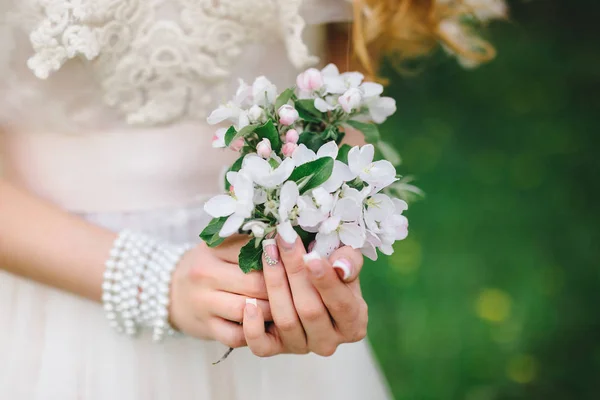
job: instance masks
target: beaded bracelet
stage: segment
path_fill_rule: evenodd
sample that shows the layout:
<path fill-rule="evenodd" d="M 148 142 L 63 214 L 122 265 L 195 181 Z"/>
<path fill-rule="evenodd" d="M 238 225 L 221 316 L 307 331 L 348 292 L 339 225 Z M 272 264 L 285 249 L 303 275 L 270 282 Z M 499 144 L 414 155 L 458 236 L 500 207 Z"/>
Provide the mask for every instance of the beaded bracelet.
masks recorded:
<path fill-rule="evenodd" d="M 125 333 L 130 336 L 136 336 L 140 329 L 146 327 L 152 329 L 152 336 L 154 341 L 161 341 L 165 335 L 173 335 L 175 331 L 168 322 L 168 313 L 170 284 L 173 271 L 185 253 L 194 246 L 190 245 L 175 246 L 158 242 L 148 236 L 138 233 L 125 230 L 120 233 L 114 243 L 108 259 L 105 264 L 104 281 L 102 285 L 103 293 L 102 299 L 109 325 L 121 333 Z"/>

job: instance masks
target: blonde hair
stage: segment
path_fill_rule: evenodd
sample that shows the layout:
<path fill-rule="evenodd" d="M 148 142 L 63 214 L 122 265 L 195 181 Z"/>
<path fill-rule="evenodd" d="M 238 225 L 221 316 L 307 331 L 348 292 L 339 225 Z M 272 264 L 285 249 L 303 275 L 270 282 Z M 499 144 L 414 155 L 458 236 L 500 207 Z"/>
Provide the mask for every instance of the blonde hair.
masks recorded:
<path fill-rule="evenodd" d="M 353 0 L 354 10 L 354 22 L 352 30 L 352 42 L 354 53 L 368 75 L 375 76 L 381 59 L 385 57 L 391 58 L 392 63 L 401 68 L 405 61 L 417 59 L 428 54 L 440 44 L 450 54 L 455 56 L 464 67 L 473 67 L 493 59 L 496 54 L 494 47 L 476 34 L 475 28 L 493 19 L 506 18 L 506 5 L 503 0 Z"/>

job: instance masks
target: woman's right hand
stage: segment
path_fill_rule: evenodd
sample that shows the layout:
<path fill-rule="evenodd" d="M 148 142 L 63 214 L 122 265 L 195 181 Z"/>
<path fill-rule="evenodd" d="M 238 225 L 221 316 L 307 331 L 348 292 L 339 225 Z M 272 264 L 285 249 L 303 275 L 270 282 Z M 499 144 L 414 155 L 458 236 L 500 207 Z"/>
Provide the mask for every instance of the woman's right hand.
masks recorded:
<path fill-rule="evenodd" d="M 203 243 L 186 253 L 174 272 L 171 285 L 170 322 L 177 329 L 188 335 L 198 338 L 218 341 L 230 347 L 235 348 L 247 346 L 242 326 L 243 316 L 247 298 L 257 299 L 257 304 L 263 312 L 266 320 L 272 320 L 265 283 L 262 272 L 243 273 L 237 264 L 222 260 L 236 260 L 239 253 L 241 239 L 232 239 L 222 244 L 216 249 L 210 249 Z"/>

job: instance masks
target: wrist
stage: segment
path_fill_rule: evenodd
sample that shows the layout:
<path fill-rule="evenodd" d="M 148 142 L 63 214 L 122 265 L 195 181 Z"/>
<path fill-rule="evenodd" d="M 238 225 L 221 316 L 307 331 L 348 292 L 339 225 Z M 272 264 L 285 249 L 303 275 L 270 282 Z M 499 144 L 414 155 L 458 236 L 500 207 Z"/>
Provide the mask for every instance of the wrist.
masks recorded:
<path fill-rule="evenodd" d="M 106 270 L 104 274 L 103 291 L 103 302 L 109 324 L 119 332 L 134 336 L 143 328 L 151 328 L 154 341 L 160 341 L 167 334 L 173 334 L 174 331 L 169 324 L 170 283 L 173 272 L 190 245 L 177 246 L 166 243 L 162 243 L 142 234 L 128 231 L 124 231 L 119 234 L 110 252 L 110 256 L 106 263 Z"/>

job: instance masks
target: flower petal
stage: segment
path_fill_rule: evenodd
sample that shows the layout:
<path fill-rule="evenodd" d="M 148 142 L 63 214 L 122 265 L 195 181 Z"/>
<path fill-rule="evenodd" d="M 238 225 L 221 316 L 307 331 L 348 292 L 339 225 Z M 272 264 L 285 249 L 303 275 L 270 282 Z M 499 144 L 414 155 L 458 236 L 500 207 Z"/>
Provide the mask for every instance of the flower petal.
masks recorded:
<path fill-rule="evenodd" d="M 340 226 L 339 234 L 341 242 L 355 249 L 359 249 L 363 247 L 365 242 L 365 234 L 364 229 L 355 223 L 347 223 Z"/>
<path fill-rule="evenodd" d="M 296 239 L 298 236 L 297 232 L 293 229 L 291 222 L 289 220 L 284 222 L 277 225 L 277 231 L 280 236 L 288 243 L 293 243 L 297 240 Z"/>
<path fill-rule="evenodd" d="M 315 152 L 307 148 L 304 144 L 300 144 L 296 150 L 292 153 L 292 159 L 294 160 L 295 166 L 299 166 L 306 163 L 317 159 L 317 156 Z"/>
<path fill-rule="evenodd" d="M 338 236 L 336 232 L 332 232 L 334 233 L 326 234 L 318 233 L 316 236 L 316 242 L 313 251 L 315 251 L 322 257 L 329 257 L 333 251 L 337 249 L 340 245 L 340 241 Z"/>
<path fill-rule="evenodd" d="M 321 98 L 316 98 L 314 101 L 314 105 L 316 109 L 320 111 L 325 113 L 326 112 L 335 109 L 335 106 L 331 105 Z"/>
<path fill-rule="evenodd" d="M 288 215 L 293 208 L 296 204 L 298 200 L 299 195 L 299 191 L 296 182 L 291 181 L 287 181 L 282 187 L 280 193 L 280 197 L 279 214 L 282 221 L 286 220 L 290 217 Z"/>
<path fill-rule="evenodd" d="M 352 172 L 348 166 L 341 161 L 335 160 L 334 165 L 331 176 L 327 181 L 322 184 L 323 189 L 330 193 L 334 192 L 341 187 L 343 183 L 353 180 L 356 176 Z"/>
<path fill-rule="evenodd" d="M 370 115 L 374 123 L 380 124 L 384 122 L 389 116 L 393 115 L 396 111 L 396 103 L 394 99 L 389 97 L 382 97 L 378 98 L 372 102 L 368 105 Z"/>
<path fill-rule="evenodd" d="M 320 225 L 319 229 L 319 233 L 324 234 L 329 234 L 335 231 L 336 231 L 339 226 L 341 221 L 339 217 L 335 216 L 334 216 L 327 219 Z"/>
<path fill-rule="evenodd" d="M 204 209 L 208 214 L 214 218 L 218 218 L 230 215 L 234 213 L 236 206 L 236 202 L 231 196 L 227 195 L 219 195 L 212 198 L 205 203 Z"/>
<path fill-rule="evenodd" d="M 356 199 L 350 197 L 346 198 L 346 197 L 340 199 L 337 203 L 334 210 L 333 214 L 341 219 L 341 221 L 357 221 L 359 218 L 362 210 L 361 208 L 361 204 L 356 201 Z"/>
<path fill-rule="evenodd" d="M 240 216 L 234 214 L 229 217 L 223 226 L 219 234 L 220 237 L 228 237 L 238 232 L 244 221 L 244 217 Z"/>
<path fill-rule="evenodd" d="M 330 157 L 334 159 L 335 160 L 338 154 L 339 149 L 338 146 L 335 141 L 330 141 L 320 147 L 316 154 L 317 158 Z"/>
<path fill-rule="evenodd" d="M 377 83 L 371 82 L 364 82 L 360 87 L 364 97 L 373 97 L 378 96 L 382 94 L 384 89 L 382 85 Z"/>

